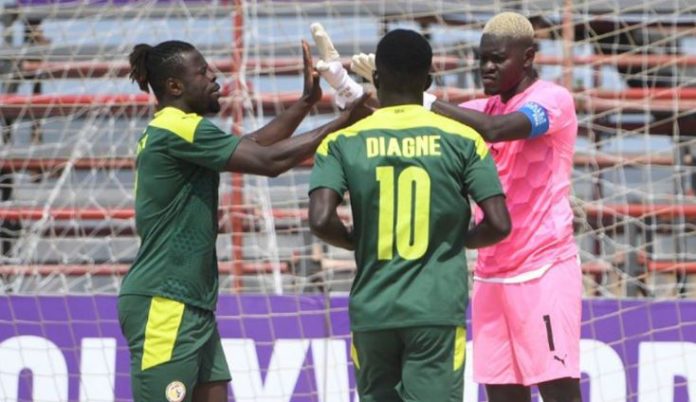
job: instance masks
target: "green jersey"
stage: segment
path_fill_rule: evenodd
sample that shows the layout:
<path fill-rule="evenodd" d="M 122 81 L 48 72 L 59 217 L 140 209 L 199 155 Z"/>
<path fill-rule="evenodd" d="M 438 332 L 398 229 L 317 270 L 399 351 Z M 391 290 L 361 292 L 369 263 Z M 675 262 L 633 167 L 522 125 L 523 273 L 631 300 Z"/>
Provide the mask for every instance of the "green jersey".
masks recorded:
<path fill-rule="evenodd" d="M 371 116 L 346 129 L 330 134 L 317 150 L 310 182 L 310 191 L 322 187 L 332 189 L 342 196 L 348 190 L 353 218 L 357 272 L 352 286 L 349 309 L 352 330 L 361 331 L 427 325 L 464 325 L 468 286 L 464 241 L 471 217 L 469 197 L 478 202 L 503 193 L 494 163 L 481 136 L 472 128 L 435 114 L 418 105 L 402 105 L 378 110 Z"/>
<path fill-rule="evenodd" d="M 218 290 L 218 274 L 216 250 L 218 223 L 217 218 L 219 174 L 239 143 L 239 138 L 222 131 L 208 120 L 196 114 L 187 114 L 175 108 L 167 107 L 157 113 L 138 142 L 137 151 L 135 197 L 135 215 L 137 232 L 141 239 L 141 245 L 135 261 L 123 281 L 120 294 L 160 296 L 208 310 L 215 310 Z"/>

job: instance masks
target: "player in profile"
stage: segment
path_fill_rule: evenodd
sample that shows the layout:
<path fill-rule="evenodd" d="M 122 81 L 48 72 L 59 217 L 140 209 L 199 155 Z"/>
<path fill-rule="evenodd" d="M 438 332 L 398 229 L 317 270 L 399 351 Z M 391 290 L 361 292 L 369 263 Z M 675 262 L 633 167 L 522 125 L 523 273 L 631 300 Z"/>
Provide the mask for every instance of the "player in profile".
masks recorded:
<path fill-rule="evenodd" d="M 227 171 L 276 176 L 310 156 L 323 138 L 329 133 L 351 124 L 361 116 L 363 98 L 333 121 L 302 135 L 289 137 L 321 96 L 318 74 L 313 70 L 311 57 L 307 44 L 303 42 L 304 74 L 304 90 L 301 98 L 267 125 L 257 131 L 240 138 L 224 132 L 203 116 L 220 112 L 220 87 L 213 72 L 200 52 L 190 44 L 178 41 L 167 41 L 154 46 L 142 44 L 135 46 L 130 56 L 130 77 L 146 92 L 153 91 L 158 101 L 158 110 L 137 144 L 135 199 L 136 226 L 141 243 L 137 257 L 122 283 L 118 303 L 119 321 L 131 353 L 131 383 L 135 401 L 169 401 L 226 402 L 230 377 L 214 315 L 218 291 L 218 269 L 216 251 L 219 171 Z"/>
<path fill-rule="evenodd" d="M 413 30 L 393 30 L 383 37 L 377 47 L 374 81 L 381 108 L 371 116 L 327 136 L 317 150 L 310 182 L 309 220 L 312 232 L 330 244 L 354 251 L 358 270 L 350 293 L 349 311 L 352 335 L 352 353 L 360 402 L 435 401 L 462 401 L 465 345 L 465 312 L 468 302 L 468 279 L 465 249 L 489 246 L 503 239 L 510 230 L 510 222 L 497 172 L 485 142 L 472 128 L 428 111 L 422 105 L 423 91 L 429 87 L 432 50 L 427 40 Z M 343 225 L 335 210 L 342 201 L 345 191 L 349 193 L 354 225 L 352 230 Z M 482 207 L 483 217 L 475 227 L 469 229 L 471 215 L 469 196 Z"/>
<path fill-rule="evenodd" d="M 579 355 L 582 287 L 581 270 L 572 227 L 573 215 L 568 198 L 575 140 L 577 135 L 577 120 L 573 98 L 567 89 L 539 78 L 533 64 L 535 53 L 533 27 L 527 18 L 517 13 L 505 12 L 495 16 L 485 25 L 480 44 L 480 70 L 486 98 L 455 105 L 440 101 L 423 102 L 435 112 L 475 128 L 488 143 L 499 172 L 512 220 L 512 231 L 509 237 L 494 246 L 481 249 L 477 257 L 472 304 L 472 318 L 475 381 L 486 385 L 489 402 L 527 401 L 531 399 L 530 385 L 537 385 L 545 402 L 577 402 L 581 401 Z M 374 67 L 373 56 L 361 54 L 353 57 L 351 69 L 369 80 Z M 312 29 L 319 48 L 334 48 L 323 29 Z M 339 70 L 330 52 L 322 51 L 322 60 L 328 58 L 333 67 L 320 69 L 325 77 Z"/>

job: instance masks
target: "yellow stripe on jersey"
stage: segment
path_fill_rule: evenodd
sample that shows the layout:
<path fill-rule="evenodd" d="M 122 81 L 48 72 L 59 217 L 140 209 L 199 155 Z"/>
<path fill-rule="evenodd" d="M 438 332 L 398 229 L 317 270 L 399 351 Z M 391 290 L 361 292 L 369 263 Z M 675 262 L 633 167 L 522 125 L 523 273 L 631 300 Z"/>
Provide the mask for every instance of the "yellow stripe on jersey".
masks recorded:
<path fill-rule="evenodd" d="M 355 368 L 359 370 L 360 369 L 360 365 L 358 357 L 358 353 L 356 348 L 352 340 L 352 333 L 351 335 L 351 359 L 353 363 Z"/>
<path fill-rule="evenodd" d="M 448 134 L 462 137 L 474 142 L 477 155 L 483 159 L 488 153 L 488 147 L 479 133 L 472 128 L 456 121 L 433 113 L 418 105 L 400 105 L 380 109 L 376 111 L 369 117 L 364 119 L 345 129 L 330 134 L 325 138 L 317 149 L 317 153 L 324 156 L 328 154 L 328 147 L 331 142 L 337 140 L 340 135 L 348 137 L 356 136 L 362 132 L 382 129 L 391 130 L 401 130 L 417 128 L 433 127 Z"/>
<path fill-rule="evenodd" d="M 153 297 L 151 303 L 148 315 L 148 320 L 146 325 L 142 359 L 141 364 L 141 370 L 145 370 L 152 367 L 166 362 L 171 359 L 177 335 L 183 316 L 185 305 L 176 301 L 159 297 Z"/>
<path fill-rule="evenodd" d="M 359 135 L 359 131 L 353 129 L 353 126 L 347 128 L 340 131 L 334 132 L 328 135 L 324 139 L 319 146 L 316 151 L 316 153 L 325 156 L 328 154 L 328 147 L 331 142 L 335 141 L 338 137 L 342 135 L 348 137 Z"/>
<path fill-rule="evenodd" d="M 168 130 L 190 143 L 194 141 L 195 130 L 203 117 L 194 113 L 187 114 L 180 110 L 173 107 L 166 107 L 155 114 L 155 118 L 149 123 L 149 126 Z"/>
<path fill-rule="evenodd" d="M 465 328 L 460 326 L 456 328 L 455 336 L 454 359 L 454 363 L 453 372 L 461 369 L 464 364 L 465 360 L 466 348 L 466 332 Z"/>

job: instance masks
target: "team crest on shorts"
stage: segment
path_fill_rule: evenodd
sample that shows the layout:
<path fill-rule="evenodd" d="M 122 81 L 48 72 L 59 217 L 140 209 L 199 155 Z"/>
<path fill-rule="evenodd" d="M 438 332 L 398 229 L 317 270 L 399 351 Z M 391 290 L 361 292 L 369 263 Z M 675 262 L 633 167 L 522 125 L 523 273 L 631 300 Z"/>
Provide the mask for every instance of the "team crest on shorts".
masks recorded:
<path fill-rule="evenodd" d="M 172 402 L 179 402 L 183 401 L 186 395 L 186 387 L 182 382 L 178 381 L 174 381 L 167 385 L 165 392 L 166 397 L 167 401 Z"/>

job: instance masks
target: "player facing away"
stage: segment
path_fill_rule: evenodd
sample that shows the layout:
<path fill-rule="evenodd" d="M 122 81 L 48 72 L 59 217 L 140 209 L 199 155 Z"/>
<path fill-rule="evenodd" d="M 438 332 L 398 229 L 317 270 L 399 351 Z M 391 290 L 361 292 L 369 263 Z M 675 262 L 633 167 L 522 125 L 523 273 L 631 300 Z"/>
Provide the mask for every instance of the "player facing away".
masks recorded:
<path fill-rule="evenodd" d="M 500 244 L 480 250 L 475 269 L 475 280 L 472 300 L 474 365 L 474 381 L 486 384 L 489 402 L 523 402 L 531 400 L 530 385 L 538 385 L 545 402 L 577 402 L 581 401 L 579 357 L 582 281 L 577 249 L 573 237 L 572 212 L 568 198 L 574 146 L 577 133 L 577 120 L 573 98 L 567 89 L 539 78 L 533 66 L 535 53 L 533 28 L 528 19 L 517 13 L 505 12 L 495 16 L 485 25 L 480 44 L 480 71 L 485 93 L 491 97 L 456 105 L 430 100 L 423 103 L 435 112 L 475 128 L 490 145 L 490 151 L 496 163 L 506 195 L 506 203 L 512 218 L 512 234 Z M 321 52 L 320 71 L 346 103 L 363 93 L 361 86 L 350 92 L 346 79 L 340 80 L 342 67 L 328 36 L 321 26 L 312 25 L 313 35 Z M 374 56 L 361 54 L 352 57 L 351 69 L 370 81 L 374 66 Z"/>
<path fill-rule="evenodd" d="M 381 108 L 372 115 L 349 127 L 330 134 L 317 149 L 310 181 L 309 221 L 312 232 L 329 244 L 355 251 L 357 271 L 350 294 L 349 311 L 352 335 L 352 354 L 360 402 L 442 402 L 462 400 L 465 345 L 465 312 L 468 302 L 468 279 L 465 249 L 488 246 L 502 240 L 510 230 L 510 223 L 496 169 L 485 142 L 473 128 L 427 111 L 422 105 L 424 90 L 430 85 L 431 47 L 419 33 L 406 30 L 393 30 L 383 37 L 377 46 L 374 79 Z M 353 219 L 353 230 L 347 228 L 338 217 L 336 208 L 342 202 L 345 191 L 349 193 Z M 478 224 L 469 231 L 470 213 L 469 196 L 481 206 L 483 214 Z"/>
<path fill-rule="evenodd" d="M 216 252 L 219 171 L 226 171 L 275 176 L 292 167 L 311 155 L 320 142 L 327 134 L 356 122 L 363 98 L 332 122 L 301 135 L 289 137 L 321 95 L 318 73 L 314 72 L 308 46 L 303 41 L 304 90 L 301 98 L 267 125 L 257 131 L 240 138 L 224 132 L 203 116 L 220 111 L 220 87 L 212 70 L 198 50 L 190 44 L 178 41 L 166 41 L 155 46 L 137 45 L 130 55 L 130 77 L 147 93 L 151 88 L 158 100 L 158 110 L 137 144 L 135 199 L 136 226 L 141 243 L 137 257 L 122 283 L 118 303 L 119 321 L 131 353 L 131 383 L 135 401 L 169 401 L 226 402 L 230 375 L 223 351 L 214 313 L 218 294 L 218 270 Z"/>

